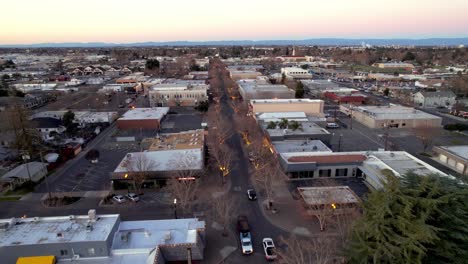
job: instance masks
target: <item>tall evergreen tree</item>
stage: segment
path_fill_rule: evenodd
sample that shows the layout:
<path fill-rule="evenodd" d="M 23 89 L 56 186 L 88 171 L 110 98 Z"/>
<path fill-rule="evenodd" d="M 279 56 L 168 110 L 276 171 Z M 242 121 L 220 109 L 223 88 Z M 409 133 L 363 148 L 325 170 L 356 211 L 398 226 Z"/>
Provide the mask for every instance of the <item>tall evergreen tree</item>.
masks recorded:
<path fill-rule="evenodd" d="M 371 192 L 363 204 L 364 213 L 361 220 L 357 221 L 351 236 L 351 240 L 346 252 L 350 263 L 465 263 L 468 259 L 468 188 L 454 180 L 436 175 L 421 176 L 410 174 L 400 180 L 392 176 L 388 176 L 388 182 L 382 190 Z"/>

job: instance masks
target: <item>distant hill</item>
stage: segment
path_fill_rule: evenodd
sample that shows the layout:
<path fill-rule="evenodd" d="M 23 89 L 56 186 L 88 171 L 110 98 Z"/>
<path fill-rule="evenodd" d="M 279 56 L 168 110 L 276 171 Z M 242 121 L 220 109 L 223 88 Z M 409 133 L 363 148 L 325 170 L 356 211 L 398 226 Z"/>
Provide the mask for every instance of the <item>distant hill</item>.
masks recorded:
<path fill-rule="evenodd" d="M 329 46 L 358 46 L 363 43 L 380 46 L 385 45 L 420 46 L 453 46 L 464 45 L 468 46 L 468 38 L 439 38 L 417 39 L 357 39 L 335 38 L 317 38 L 315 39 L 293 40 L 261 40 L 257 41 L 247 40 L 234 40 L 212 41 L 178 41 L 156 42 L 119 43 L 91 42 L 83 43 L 79 42 L 59 43 L 16 44 L 6 45 L 0 45 L 0 48 L 43 48 L 47 47 L 56 48 L 66 48 L 77 47 L 81 48 L 104 47 L 135 47 L 168 46 L 231 46 L 235 45 L 242 46 L 251 46 L 255 45 L 260 46 L 289 45 L 306 45 Z"/>

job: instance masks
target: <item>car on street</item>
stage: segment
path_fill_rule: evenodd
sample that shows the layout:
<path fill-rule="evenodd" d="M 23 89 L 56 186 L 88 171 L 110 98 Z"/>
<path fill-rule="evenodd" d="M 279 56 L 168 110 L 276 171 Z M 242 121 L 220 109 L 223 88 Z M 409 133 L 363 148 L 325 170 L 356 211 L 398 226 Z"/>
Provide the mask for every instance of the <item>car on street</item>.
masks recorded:
<path fill-rule="evenodd" d="M 247 216 L 243 215 L 239 215 L 238 217 L 237 224 L 237 228 L 239 232 L 239 238 L 241 246 L 242 252 L 245 255 L 252 254 L 253 252 L 252 237 L 251 238 L 250 227 L 248 221 Z"/>
<path fill-rule="evenodd" d="M 138 202 L 139 200 L 139 196 L 137 194 L 133 193 L 128 193 L 126 196 L 128 199 L 134 202 Z"/>
<path fill-rule="evenodd" d="M 251 254 L 253 253 L 253 249 L 251 236 L 250 232 L 241 232 L 240 235 L 240 240 L 242 251 L 243 254 L 246 255 Z"/>
<path fill-rule="evenodd" d="M 114 197 L 113 195 L 113 200 L 119 203 L 124 203 L 126 200 L 124 196 L 122 195 L 115 195 Z"/>
<path fill-rule="evenodd" d="M 256 193 L 254 189 L 248 189 L 247 191 L 247 195 L 249 200 L 253 201 L 257 199 L 257 197 Z"/>
<path fill-rule="evenodd" d="M 277 258 L 277 256 L 275 252 L 275 246 L 272 238 L 264 238 L 262 242 L 264 250 L 266 260 L 273 260 Z"/>
<path fill-rule="evenodd" d="M 337 123 L 327 123 L 326 126 L 326 128 L 331 129 L 336 129 L 340 127 Z"/>

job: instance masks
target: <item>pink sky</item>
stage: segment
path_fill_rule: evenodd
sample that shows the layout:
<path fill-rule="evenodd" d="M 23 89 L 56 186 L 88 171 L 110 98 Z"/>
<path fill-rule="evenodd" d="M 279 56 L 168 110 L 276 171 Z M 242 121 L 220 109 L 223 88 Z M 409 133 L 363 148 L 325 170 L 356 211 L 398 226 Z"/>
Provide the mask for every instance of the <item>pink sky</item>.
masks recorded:
<path fill-rule="evenodd" d="M 330 0 L 326 1 L 306 0 L 279 1 L 273 0 L 240 0 L 228 2 L 216 0 L 179 1 L 127 0 L 82 0 L 78 3 L 59 0 L 15 0 L 2 4 L 2 10 L 8 10 L 0 16 L 0 44 L 52 42 L 91 42 L 96 41 L 113 42 L 164 41 L 181 40 L 296 39 L 329 37 L 374 38 L 396 38 L 400 37 L 419 38 L 442 37 L 468 37 L 468 0 L 391 0 Z"/>

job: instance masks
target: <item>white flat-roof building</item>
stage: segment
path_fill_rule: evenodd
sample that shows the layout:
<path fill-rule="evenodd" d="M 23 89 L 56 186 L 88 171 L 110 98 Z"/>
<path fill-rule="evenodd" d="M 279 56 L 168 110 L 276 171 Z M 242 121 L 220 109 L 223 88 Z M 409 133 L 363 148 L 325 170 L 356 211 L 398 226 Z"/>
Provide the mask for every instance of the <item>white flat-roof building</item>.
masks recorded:
<path fill-rule="evenodd" d="M 428 128 L 435 127 L 441 127 L 442 118 L 416 109 L 399 105 L 391 104 L 387 106 L 360 106 L 340 105 L 340 111 L 348 115 L 351 115 L 353 119 L 371 128 L 383 128 L 387 127 L 394 128 L 411 128 L 424 127 Z"/>
<path fill-rule="evenodd" d="M 311 140 L 305 139 L 307 140 L 294 140 L 276 141 L 272 142 L 273 147 L 274 151 L 278 154 L 285 153 L 290 153 L 313 152 L 327 152 L 331 153 L 333 151 L 320 140 Z"/>
<path fill-rule="evenodd" d="M 307 70 L 297 67 L 284 67 L 286 68 L 281 68 L 281 73 L 285 75 L 287 77 L 285 78 L 300 79 L 312 79 L 312 74 Z"/>
<path fill-rule="evenodd" d="M 132 182 L 132 174 L 144 172 L 149 173 L 148 182 L 161 180 L 163 183 L 167 178 L 176 177 L 182 172 L 188 172 L 190 171 L 193 177 L 198 177 L 204 168 L 204 150 L 203 146 L 198 148 L 165 150 L 155 151 L 151 151 L 128 153 L 122 160 L 111 175 L 111 180 L 119 180 Z"/>
<path fill-rule="evenodd" d="M 104 215 L 96 215 L 95 210 L 90 210 L 87 215 L 76 215 L 51 217 L 18 218 L 0 219 L 0 257 L 3 263 L 15 263 L 18 258 L 33 256 L 54 256 L 58 259 L 58 263 L 115 264 L 129 264 L 144 263 L 161 264 L 173 261 L 186 261 L 188 257 L 187 248 L 191 249 L 192 260 L 202 260 L 205 246 L 205 222 L 195 218 L 162 220 L 132 221 L 121 221 L 120 216 L 116 214 Z"/>
<path fill-rule="evenodd" d="M 259 122 L 259 124 L 266 133 L 271 141 L 296 140 L 319 140 L 328 144 L 329 144 L 331 140 L 332 134 L 325 129 L 319 126 L 313 122 L 307 121 L 304 122 L 302 121 L 297 122 L 297 127 L 296 127 L 296 122 L 293 121 L 292 122 L 288 121 L 288 125 L 285 127 L 281 127 L 282 120 L 273 124 L 270 122 L 267 123 L 263 122 Z"/>
<path fill-rule="evenodd" d="M 298 121 L 304 122 L 309 121 L 306 114 L 303 112 L 270 112 L 266 113 L 258 113 L 254 116 L 256 120 L 260 122 L 261 121 L 268 123 L 269 122 L 278 122 L 282 120 L 283 119 L 285 119 L 289 121 Z"/>
<path fill-rule="evenodd" d="M 237 83 L 239 87 L 239 92 L 244 100 L 259 99 L 291 99 L 295 97 L 295 92 L 287 87 L 286 85 L 278 84 L 259 83 L 258 81 L 254 80 L 238 80 Z"/>

